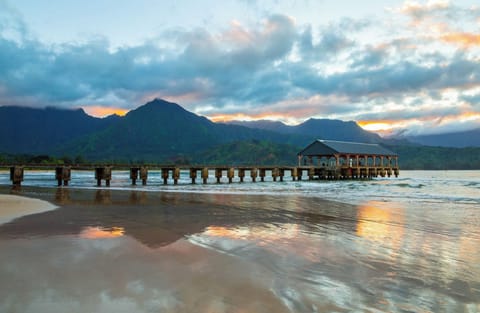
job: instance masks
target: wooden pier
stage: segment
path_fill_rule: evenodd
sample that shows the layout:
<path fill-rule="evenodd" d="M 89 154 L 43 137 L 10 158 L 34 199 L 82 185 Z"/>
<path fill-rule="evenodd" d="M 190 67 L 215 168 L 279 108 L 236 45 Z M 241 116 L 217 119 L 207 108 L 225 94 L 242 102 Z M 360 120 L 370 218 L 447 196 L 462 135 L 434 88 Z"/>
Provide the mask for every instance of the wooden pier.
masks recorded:
<path fill-rule="evenodd" d="M 141 165 L 136 166 L 128 165 L 77 165 L 63 166 L 29 164 L 24 165 L 5 165 L 0 168 L 10 168 L 10 180 L 14 186 L 20 186 L 24 179 L 24 171 L 52 170 L 52 179 L 56 180 L 58 186 L 68 186 L 72 178 L 72 170 L 83 171 L 92 171 L 92 176 L 96 181 L 98 187 L 102 186 L 102 180 L 108 188 L 115 178 L 114 171 L 130 171 L 131 184 L 135 186 L 139 178 L 144 186 L 148 184 L 149 171 L 159 171 L 164 185 L 172 182 L 177 185 L 182 175 L 188 175 L 191 184 L 197 184 L 197 178 L 201 178 L 203 184 L 207 184 L 210 178 L 214 178 L 217 184 L 222 183 L 222 178 L 227 178 L 229 184 L 234 183 L 255 182 L 265 182 L 267 178 L 274 182 L 283 182 L 287 176 L 294 181 L 305 179 L 312 180 L 336 180 L 359 179 L 370 179 L 376 177 L 389 177 L 393 175 L 398 178 L 400 168 L 393 166 L 358 166 L 352 167 L 343 165 L 339 166 L 238 166 L 186 166 L 164 165 Z"/>
<path fill-rule="evenodd" d="M 206 165 L 184 166 L 151 164 L 133 165 L 129 164 L 103 165 L 72 165 L 66 166 L 26 164 L 0 165 L 0 169 L 7 166 L 10 170 L 10 179 L 14 186 L 20 186 L 24 178 L 24 169 L 54 169 L 58 186 L 70 184 L 72 170 L 94 170 L 95 178 L 99 188 L 104 180 L 106 187 L 110 186 L 113 170 L 130 170 L 130 178 L 133 186 L 140 178 L 143 186 L 147 184 L 149 170 L 159 170 L 164 184 L 168 184 L 169 179 L 173 180 L 173 184 L 178 185 L 182 171 L 188 172 L 191 183 L 195 184 L 198 177 L 202 179 L 203 184 L 207 184 L 212 172 L 217 184 L 221 183 L 223 176 L 227 178 L 229 183 L 237 182 L 241 183 L 245 182 L 245 177 L 249 176 L 252 183 L 256 183 L 258 177 L 262 183 L 269 176 L 273 182 L 279 181 L 283 182 L 287 172 L 292 180 L 302 180 L 304 176 L 310 180 L 318 179 L 325 180 L 370 179 L 376 177 L 399 176 L 398 155 L 387 149 L 377 144 L 323 140 L 317 140 L 297 154 L 298 158 L 298 166 L 220 166 Z"/>

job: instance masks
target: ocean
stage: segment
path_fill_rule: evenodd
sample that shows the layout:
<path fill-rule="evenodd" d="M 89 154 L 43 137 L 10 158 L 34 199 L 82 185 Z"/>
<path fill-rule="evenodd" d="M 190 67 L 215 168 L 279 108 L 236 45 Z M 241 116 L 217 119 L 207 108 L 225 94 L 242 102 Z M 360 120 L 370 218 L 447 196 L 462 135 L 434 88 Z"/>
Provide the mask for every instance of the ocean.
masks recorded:
<path fill-rule="evenodd" d="M 164 185 L 159 171 L 150 171 L 147 186 L 131 186 L 128 171 L 114 171 L 110 188 L 96 188 L 93 171 L 73 171 L 69 187 L 55 188 L 54 172 L 26 171 L 22 189 L 15 194 L 49 201 L 60 207 L 53 211 L 21 217 L 0 227 L 0 312 L 475 312 L 480 312 L 480 171 L 400 171 L 400 178 L 381 178 L 359 181 L 293 181 L 287 176 L 284 182 L 240 182 L 215 184 L 212 172 L 209 184 L 191 185 L 187 172 L 183 173 L 178 185 Z M 11 193 L 8 173 L 0 171 L 0 193 Z"/>

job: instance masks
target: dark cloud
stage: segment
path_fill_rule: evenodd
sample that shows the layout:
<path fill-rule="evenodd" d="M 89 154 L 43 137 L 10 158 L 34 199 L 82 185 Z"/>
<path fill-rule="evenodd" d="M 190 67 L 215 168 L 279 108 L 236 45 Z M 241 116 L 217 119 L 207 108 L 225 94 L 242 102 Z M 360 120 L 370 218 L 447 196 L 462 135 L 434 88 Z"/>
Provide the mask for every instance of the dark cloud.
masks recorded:
<path fill-rule="evenodd" d="M 0 35 L 0 105 L 15 104 L 70 106 L 100 105 L 132 108 L 155 96 L 171 99 L 188 99 L 180 103 L 192 109 L 208 106 L 218 113 L 232 113 L 253 110 L 258 113 L 275 111 L 279 112 L 304 111 L 313 114 L 355 116 L 361 107 L 372 104 L 380 106 L 390 102 L 403 103 L 407 97 L 437 101 L 441 99 L 443 90 L 450 88 L 459 92 L 480 84 L 480 64 L 464 51 L 451 56 L 437 50 L 425 52 L 415 45 L 426 43 L 414 38 L 391 38 L 378 44 L 363 44 L 354 39 L 357 31 L 373 26 L 372 22 L 347 19 L 318 29 L 316 33 L 311 26 L 297 26 L 291 18 L 283 15 L 273 15 L 252 29 L 237 24 L 219 33 L 213 33 L 201 28 L 190 30 L 175 29 L 163 32 L 155 39 L 140 45 L 122 47 L 112 50 L 108 41 L 100 37 L 85 42 L 48 46 L 32 38 L 24 27 L 15 28 L 21 35 L 14 38 Z M 446 111 L 428 111 L 408 112 L 411 117 L 423 114 L 452 114 Z M 478 97 L 463 96 L 463 100 L 478 108 Z M 389 118 L 386 114 L 374 117 Z M 7 27 L 5 22 L 0 27 Z"/>

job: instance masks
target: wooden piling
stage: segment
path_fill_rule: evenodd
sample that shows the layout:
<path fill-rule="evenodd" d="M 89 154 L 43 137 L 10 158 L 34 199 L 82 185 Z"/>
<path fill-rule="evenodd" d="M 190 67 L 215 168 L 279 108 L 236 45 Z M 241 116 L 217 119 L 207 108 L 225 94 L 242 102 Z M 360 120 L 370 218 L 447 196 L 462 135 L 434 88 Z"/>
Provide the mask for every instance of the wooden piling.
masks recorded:
<path fill-rule="evenodd" d="M 245 182 L 244 181 L 245 173 L 245 169 L 243 168 L 239 168 L 238 171 L 238 175 L 241 183 Z"/>
<path fill-rule="evenodd" d="M 175 185 L 179 184 L 178 183 L 179 178 L 180 180 L 180 168 L 176 167 L 175 167 L 173 171 L 174 186 Z"/>
<path fill-rule="evenodd" d="M 105 180 L 106 186 L 109 187 L 112 174 L 111 171 L 111 166 L 107 166 L 103 167 L 96 167 L 95 170 L 95 178 L 97 181 L 97 186 L 100 187 L 101 185 L 101 181 L 104 180 Z"/>
<path fill-rule="evenodd" d="M 218 184 L 219 183 L 221 182 L 222 174 L 222 169 L 220 168 L 216 168 L 215 171 L 215 176 Z"/>
<path fill-rule="evenodd" d="M 167 185 L 168 180 L 169 176 L 169 169 L 167 168 L 162 168 L 161 171 L 161 173 L 163 180 L 164 185 Z"/>
<path fill-rule="evenodd" d="M 295 168 L 292 168 L 291 171 L 292 180 L 295 181 L 297 179 L 298 175 L 298 170 L 295 166 Z"/>
<path fill-rule="evenodd" d="M 273 168 L 271 171 L 272 177 L 274 182 L 276 182 L 279 175 L 279 169 L 277 168 Z"/>
<path fill-rule="evenodd" d="M 138 179 L 139 169 L 138 167 L 132 167 L 134 168 L 130 168 L 130 178 L 132 182 L 132 185 L 136 185 L 136 180 Z"/>
<path fill-rule="evenodd" d="M 313 180 L 315 173 L 315 168 L 311 167 L 308 170 L 308 174 L 309 180 Z"/>
<path fill-rule="evenodd" d="M 62 166 L 60 167 L 56 167 L 55 170 L 55 177 L 57 181 L 57 185 L 60 186 L 62 186 L 62 181 L 64 186 L 68 186 L 68 184 L 71 178 L 71 168 L 68 166 Z"/>
<path fill-rule="evenodd" d="M 12 185 L 15 186 L 21 186 L 21 183 L 24 179 L 24 167 L 22 166 L 12 166 L 14 167 L 10 167 L 10 180 L 12 181 Z"/>
<path fill-rule="evenodd" d="M 232 183 L 234 176 L 235 169 L 233 168 L 229 168 L 227 172 L 227 176 L 230 184 L 231 183 Z"/>
<path fill-rule="evenodd" d="M 144 185 L 144 187 L 147 183 L 148 175 L 148 167 L 144 166 L 141 166 L 140 169 L 140 178 L 142 181 L 142 185 Z"/>
<path fill-rule="evenodd" d="M 252 180 L 252 182 L 256 182 L 256 179 L 258 175 L 258 169 L 256 168 L 252 168 L 250 171 L 250 176 Z"/>
<path fill-rule="evenodd" d="M 202 174 L 203 184 L 207 184 L 207 181 L 209 176 L 209 172 L 208 167 L 207 169 L 206 167 L 202 169 Z"/>
<path fill-rule="evenodd" d="M 262 183 L 263 181 L 264 183 L 264 179 L 266 175 L 266 170 L 265 168 L 261 168 L 260 171 L 260 175 L 259 175 Z"/>
<path fill-rule="evenodd" d="M 195 182 L 197 175 L 197 169 L 193 168 L 190 168 L 190 176 L 192 184 L 195 184 Z"/>

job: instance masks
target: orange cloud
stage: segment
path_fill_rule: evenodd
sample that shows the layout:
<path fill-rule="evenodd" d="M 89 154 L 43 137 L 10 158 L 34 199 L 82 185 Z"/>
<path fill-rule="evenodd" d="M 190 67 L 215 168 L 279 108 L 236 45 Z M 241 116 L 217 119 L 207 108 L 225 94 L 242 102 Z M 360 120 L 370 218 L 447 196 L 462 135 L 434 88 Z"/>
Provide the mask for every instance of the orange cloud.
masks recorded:
<path fill-rule="evenodd" d="M 480 34 L 475 34 L 462 32 L 459 32 L 455 33 L 451 33 L 443 35 L 440 38 L 444 41 L 448 43 L 459 44 L 464 47 L 466 48 L 474 46 L 480 46 Z"/>
<path fill-rule="evenodd" d="M 473 122 L 480 124 L 480 112 L 474 112 L 468 111 L 457 115 L 431 116 L 419 117 L 407 119 L 389 120 L 364 120 L 356 122 L 366 130 L 375 132 L 383 136 L 387 136 L 393 134 L 396 130 L 407 129 L 416 125 L 424 125 L 424 127 L 442 127 L 450 125 Z"/>
<path fill-rule="evenodd" d="M 95 106 L 88 106 L 83 108 L 86 113 L 92 116 L 99 117 L 103 117 L 114 114 L 121 116 L 124 116 L 129 110 L 127 109 L 111 107 Z"/>
<path fill-rule="evenodd" d="M 291 121 L 291 116 L 274 113 L 264 113 L 252 115 L 249 115 L 241 113 L 234 114 L 221 114 L 209 116 L 209 119 L 215 122 L 227 122 L 236 120 L 241 121 L 245 121 L 266 120 L 287 121 Z"/>

